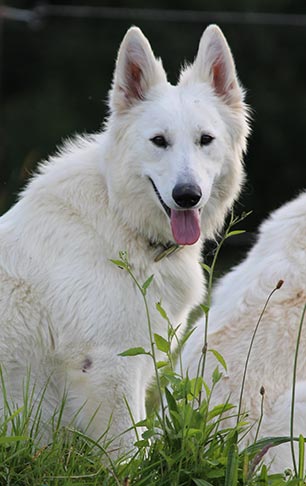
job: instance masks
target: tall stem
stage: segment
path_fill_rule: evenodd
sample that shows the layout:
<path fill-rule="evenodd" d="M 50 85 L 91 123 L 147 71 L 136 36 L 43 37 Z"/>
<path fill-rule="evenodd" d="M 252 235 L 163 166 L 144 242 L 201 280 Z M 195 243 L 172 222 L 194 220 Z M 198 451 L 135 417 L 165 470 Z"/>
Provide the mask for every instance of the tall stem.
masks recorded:
<path fill-rule="evenodd" d="M 136 286 L 139 290 L 143 298 L 145 309 L 149 333 L 151 353 L 152 359 L 153 359 L 154 369 L 157 385 L 159 396 L 161 407 L 162 414 L 163 424 L 165 424 L 165 412 L 163 402 L 163 398 L 161 386 L 160 379 L 158 371 L 156 355 L 155 350 L 155 343 L 153 337 L 153 335 L 151 319 L 145 291 L 144 290 L 139 283 L 130 269 L 130 265 L 126 265 L 126 269 L 134 282 Z"/>
<path fill-rule="evenodd" d="M 290 438 L 292 458 L 294 468 L 296 477 L 298 477 L 298 471 L 295 457 L 294 446 L 294 417 L 295 395 L 296 382 L 297 366 L 298 354 L 300 343 L 302 328 L 306 310 L 306 305 L 305 303 L 299 325 L 297 340 L 294 359 L 293 378 L 292 392 L 291 405 L 290 430 Z"/>
<path fill-rule="evenodd" d="M 208 282 L 206 303 L 205 320 L 204 339 L 201 358 L 198 366 L 197 375 L 204 379 L 208 342 L 208 325 L 209 311 L 211 306 L 211 302 L 213 282 L 214 274 L 216 265 L 220 251 L 225 241 L 230 235 L 231 230 L 233 226 L 245 218 L 249 213 L 241 216 L 241 218 L 235 218 L 232 212 L 228 226 L 223 236 L 216 249 L 213 259 L 212 263 L 209 269 L 205 268 L 209 273 L 209 277 Z M 201 405 L 202 389 L 199 394 L 199 403 Z M 237 231 L 237 233 L 241 233 L 245 231 Z"/>
<path fill-rule="evenodd" d="M 240 394 L 238 411 L 237 418 L 237 426 L 238 424 L 240 419 L 242 404 L 242 400 L 245 384 L 247 370 L 251 352 L 256 334 L 260 323 L 266 310 L 268 304 L 272 296 L 275 292 L 276 290 L 280 289 L 283 284 L 283 280 L 280 280 L 277 284 L 275 288 L 271 291 L 267 299 L 261 312 L 253 333 L 251 341 L 249 347 L 245 364 L 244 368 L 243 377 L 242 381 Z"/>

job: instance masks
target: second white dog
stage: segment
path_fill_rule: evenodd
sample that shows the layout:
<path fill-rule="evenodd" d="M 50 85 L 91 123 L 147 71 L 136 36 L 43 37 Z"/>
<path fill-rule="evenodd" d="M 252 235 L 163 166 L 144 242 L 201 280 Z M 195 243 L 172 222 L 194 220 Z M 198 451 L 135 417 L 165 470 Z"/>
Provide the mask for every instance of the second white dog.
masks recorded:
<path fill-rule="evenodd" d="M 265 390 L 264 405 L 264 414 L 259 437 L 288 435 L 290 430 L 290 417 L 294 354 L 296 346 L 298 328 L 306 301 L 306 191 L 298 197 L 275 211 L 261 227 L 258 241 L 249 253 L 246 259 L 219 282 L 213 294 L 213 303 L 209 318 L 208 348 L 217 350 L 223 355 L 228 367 L 228 372 L 217 386 L 213 395 L 214 402 L 223 403 L 229 396 L 231 403 L 238 405 L 245 362 L 253 332 L 268 295 L 280 280 L 284 280 L 283 286 L 273 295 L 261 322 L 252 348 L 243 397 L 243 410 L 249 412 L 250 423 L 259 419 L 261 404 L 260 389 L 263 385 Z M 304 322 L 298 361 L 294 433 L 306 435 L 306 327 Z M 188 370 L 191 377 L 196 375 L 198 363 L 203 345 L 204 327 L 204 319 L 200 319 L 196 330 L 187 342 L 182 355 L 184 368 Z M 287 467 L 292 467 L 290 445 L 282 445 L 270 451 L 265 460 L 268 464 L 273 459 L 271 470 L 281 472 Z M 209 379 L 217 363 L 209 352 L 205 377 Z M 256 430 L 256 425 L 247 436 L 247 440 L 251 443 Z"/>

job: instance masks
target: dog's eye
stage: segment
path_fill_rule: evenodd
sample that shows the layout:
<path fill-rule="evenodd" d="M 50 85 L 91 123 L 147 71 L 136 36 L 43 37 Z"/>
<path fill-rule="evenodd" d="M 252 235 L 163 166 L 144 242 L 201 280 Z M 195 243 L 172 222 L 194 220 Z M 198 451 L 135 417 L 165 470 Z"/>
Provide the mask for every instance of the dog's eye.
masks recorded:
<path fill-rule="evenodd" d="M 168 147 L 168 143 L 164 136 L 160 135 L 158 135 L 154 137 L 149 140 L 155 145 L 159 147 L 166 148 Z"/>
<path fill-rule="evenodd" d="M 214 139 L 215 138 L 207 134 L 202 134 L 200 140 L 200 145 L 202 146 L 206 146 L 210 144 Z"/>

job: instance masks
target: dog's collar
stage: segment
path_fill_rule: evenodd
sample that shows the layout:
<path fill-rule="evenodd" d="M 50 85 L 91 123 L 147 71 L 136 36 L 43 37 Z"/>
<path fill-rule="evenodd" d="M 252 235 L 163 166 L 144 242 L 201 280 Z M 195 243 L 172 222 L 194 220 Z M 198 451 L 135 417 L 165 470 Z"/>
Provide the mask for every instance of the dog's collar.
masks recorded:
<path fill-rule="evenodd" d="M 152 241 L 151 240 L 150 245 L 150 246 L 155 248 L 159 250 L 159 251 L 155 258 L 154 257 L 154 262 L 158 262 L 164 258 L 169 256 L 181 249 L 185 247 L 184 246 L 171 242 L 171 241 L 166 244 L 157 243 Z"/>

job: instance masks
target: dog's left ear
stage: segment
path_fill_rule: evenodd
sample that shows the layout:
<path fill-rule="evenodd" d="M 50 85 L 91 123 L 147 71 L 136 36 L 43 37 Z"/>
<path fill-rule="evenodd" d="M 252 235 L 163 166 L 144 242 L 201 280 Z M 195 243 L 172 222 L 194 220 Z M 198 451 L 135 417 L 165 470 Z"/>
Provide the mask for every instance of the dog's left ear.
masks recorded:
<path fill-rule="evenodd" d="M 243 100 L 244 94 L 242 89 L 238 81 L 233 57 L 227 42 L 220 28 L 215 25 L 210 25 L 205 30 L 200 41 L 198 52 L 194 64 L 189 67 L 182 73 L 180 83 L 197 82 L 209 82 L 218 96 L 222 97 L 225 103 L 229 105 L 233 105 Z"/>
<path fill-rule="evenodd" d="M 125 111 L 138 102 L 145 99 L 147 93 L 151 87 L 159 83 L 163 83 L 167 82 L 166 75 L 160 60 L 155 58 L 154 54 L 148 41 L 139 28 L 133 26 L 127 32 L 121 44 L 118 55 L 114 75 L 112 88 L 110 92 L 110 106 L 111 110 L 119 113 Z"/>

